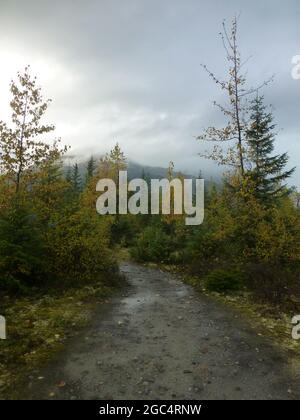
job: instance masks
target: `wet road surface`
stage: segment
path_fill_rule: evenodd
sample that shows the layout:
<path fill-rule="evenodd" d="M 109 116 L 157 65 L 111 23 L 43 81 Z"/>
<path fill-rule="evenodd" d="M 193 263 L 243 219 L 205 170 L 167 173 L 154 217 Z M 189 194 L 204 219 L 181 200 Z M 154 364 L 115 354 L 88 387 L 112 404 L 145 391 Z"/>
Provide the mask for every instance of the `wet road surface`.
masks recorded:
<path fill-rule="evenodd" d="M 122 263 L 121 270 L 127 277 L 129 286 L 122 295 L 114 298 L 111 304 L 96 312 L 93 323 L 77 337 L 71 340 L 64 351 L 49 365 L 39 373 L 44 380 L 31 379 L 26 386 L 24 398 L 37 399 L 220 399 L 299 399 L 299 379 L 289 371 L 285 355 L 272 347 L 271 343 L 258 336 L 254 330 L 234 312 L 208 298 L 201 296 L 175 276 L 157 269 L 147 268 L 131 263 Z"/>

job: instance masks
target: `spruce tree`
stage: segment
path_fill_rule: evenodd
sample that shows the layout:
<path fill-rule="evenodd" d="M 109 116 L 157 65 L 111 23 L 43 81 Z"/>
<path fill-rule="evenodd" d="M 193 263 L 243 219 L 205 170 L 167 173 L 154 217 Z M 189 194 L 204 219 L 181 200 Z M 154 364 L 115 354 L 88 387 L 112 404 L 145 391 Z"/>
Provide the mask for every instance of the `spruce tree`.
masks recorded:
<path fill-rule="evenodd" d="M 0 215 L 0 289 L 6 289 L 13 292 L 22 292 L 25 286 L 36 286 L 46 278 L 46 267 L 44 262 L 45 248 L 42 237 L 38 220 L 31 207 L 23 198 L 18 195 L 11 200 L 6 211 Z"/>
<path fill-rule="evenodd" d="M 68 166 L 65 172 L 65 178 L 67 182 L 67 183 L 71 184 L 72 173 L 72 169 L 71 166 Z"/>
<path fill-rule="evenodd" d="M 251 101 L 250 108 L 250 118 L 246 136 L 248 147 L 248 157 L 252 168 L 248 171 L 248 176 L 251 181 L 256 198 L 264 202 L 280 197 L 288 192 L 287 186 L 283 182 L 292 175 L 295 169 L 285 170 L 289 158 L 287 153 L 279 154 L 273 154 L 274 150 L 274 143 L 276 136 L 275 128 L 276 126 L 273 121 L 273 116 L 271 112 L 268 112 L 266 105 L 264 103 L 264 96 L 257 96 Z"/>
<path fill-rule="evenodd" d="M 72 168 L 71 175 L 71 183 L 74 193 L 78 194 L 81 192 L 82 188 L 82 182 L 81 177 L 79 172 L 79 168 L 77 163 L 75 163 Z"/>
<path fill-rule="evenodd" d="M 88 184 L 93 177 L 96 169 L 96 162 L 93 156 L 91 156 L 87 164 L 86 171 L 86 184 Z"/>

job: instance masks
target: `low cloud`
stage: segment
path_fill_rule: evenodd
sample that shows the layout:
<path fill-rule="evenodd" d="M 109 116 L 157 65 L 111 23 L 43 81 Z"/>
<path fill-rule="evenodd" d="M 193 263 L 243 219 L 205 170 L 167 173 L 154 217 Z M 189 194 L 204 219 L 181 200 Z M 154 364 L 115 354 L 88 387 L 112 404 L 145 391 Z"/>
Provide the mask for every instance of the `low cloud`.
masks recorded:
<path fill-rule="evenodd" d="M 283 129 L 278 137 L 277 151 L 289 151 L 292 165 L 296 165 L 300 150 L 298 138 L 299 126 L 298 109 L 300 82 L 291 79 L 291 57 L 300 53 L 298 14 L 300 5 L 296 0 L 289 2 L 289 7 L 280 1 L 266 0 L 263 4 L 235 1 L 164 0 L 147 0 L 35 1 L 2 0 L 0 21 L 1 49 L 0 89 L 3 93 L 0 106 L 1 118 L 7 117 L 7 109 L 2 102 L 8 100 L 7 84 L 17 71 L 30 62 L 46 95 L 54 99 L 48 118 L 57 124 L 57 135 L 62 135 L 64 142 L 72 146 L 73 152 L 82 155 L 88 151 L 107 152 L 117 140 L 129 157 L 143 163 L 165 166 L 172 159 L 178 169 L 211 173 L 218 170 L 214 165 L 199 158 L 200 146 L 194 138 L 206 125 L 221 124 L 222 119 L 211 106 L 214 99 L 222 100 L 218 91 L 201 68 L 200 63 L 207 63 L 220 77 L 224 77 L 224 54 L 218 34 L 223 17 L 229 19 L 240 10 L 240 44 L 245 57 L 253 55 L 249 65 L 249 79 L 254 83 L 276 73 L 275 82 L 266 89 L 266 100 L 274 105 L 278 127 Z M 300 173 L 298 169 L 292 181 L 300 185 Z"/>

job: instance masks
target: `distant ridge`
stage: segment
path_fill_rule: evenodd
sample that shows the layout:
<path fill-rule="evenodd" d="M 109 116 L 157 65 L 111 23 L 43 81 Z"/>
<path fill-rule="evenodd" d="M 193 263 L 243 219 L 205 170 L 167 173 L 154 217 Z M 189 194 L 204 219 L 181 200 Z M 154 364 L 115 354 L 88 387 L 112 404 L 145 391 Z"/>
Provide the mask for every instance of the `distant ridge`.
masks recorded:
<path fill-rule="evenodd" d="M 141 178 L 143 174 L 148 177 L 153 178 L 165 178 L 167 174 L 168 168 L 161 167 L 148 165 L 143 165 L 129 159 L 127 160 L 128 168 L 127 166 L 128 176 L 129 179 L 137 178 Z M 69 157 L 67 156 L 65 160 L 64 166 L 66 171 L 70 167 L 71 167 L 77 162 L 78 164 L 79 172 L 82 177 L 86 176 L 85 175 L 88 159 L 82 160 L 78 159 L 78 161 L 75 156 Z M 194 176 L 180 171 L 174 171 L 174 175 L 183 174 L 185 178 L 194 178 Z M 98 161 L 100 160 L 101 156 L 94 156 L 95 160 Z"/>

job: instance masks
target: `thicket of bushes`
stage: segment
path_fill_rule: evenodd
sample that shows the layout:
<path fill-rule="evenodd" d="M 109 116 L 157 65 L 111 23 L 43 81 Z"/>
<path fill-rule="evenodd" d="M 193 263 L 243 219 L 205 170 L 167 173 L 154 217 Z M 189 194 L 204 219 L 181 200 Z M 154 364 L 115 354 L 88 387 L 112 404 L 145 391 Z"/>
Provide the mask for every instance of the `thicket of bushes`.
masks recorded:
<path fill-rule="evenodd" d="M 110 217 L 100 217 L 96 212 L 96 183 L 101 169 L 92 158 L 87 165 L 85 177 L 80 177 L 77 163 L 66 172 L 62 162 L 66 148 L 61 148 L 58 142 L 43 142 L 42 138 L 55 127 L 43 125 L 40 120 L 47 109 L 48 102 L 43 100 L 39 86 L 26 69 L 24 74 L 19 74 L 17 81 L 11 84 L 12 102 L 12 125 L 0 121 L 0 163 L 1 167 L 0 186 L 0 291 L 15 293 L 27 293 L 47 287 L 60 288 L 101 282 L 107 286 L 113 285 L 118 276 L 118 268 L 111 249 L 111 227 L 115 221 Z M 106 165 L 116 172 L 114 156 L 108 158 Z"/>
<path fill-rule="evenodd" d="M 204 224 L 191 227 L 184 225 L 184 217 L 174 215 L 148 218 L 147 223 L 138 225 L 139 233 L 131 247 L 131 255 L 139 261 L 177 264 L 189 271 L 191 275 L 199 278 L 199 282 L 210 290 L 222 292 L 231 291 L 246 288 L 252 291 L 258 299 L 267 300 L 273 303 L 286 303 L 300 298 L 300 210 L 294 205 L 293 194 L 276 199 L 271 206 L 267 206 L 250 196 L 246 199 L 242 198 L 225 183 L 223 187 L 213 187 L 206 191 L 206 203 Z"/>

